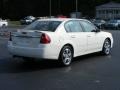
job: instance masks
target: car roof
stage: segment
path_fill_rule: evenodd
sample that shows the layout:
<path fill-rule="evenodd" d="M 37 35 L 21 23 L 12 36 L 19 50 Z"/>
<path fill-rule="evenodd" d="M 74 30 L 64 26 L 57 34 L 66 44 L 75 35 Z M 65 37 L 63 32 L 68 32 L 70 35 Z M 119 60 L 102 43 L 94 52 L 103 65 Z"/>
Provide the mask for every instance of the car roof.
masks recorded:
<path fill-rule="evenodd" d="M 89 21 L 86 19 L 82 19 L 70 18 L 49 18 L 45 19 L 38 19 L 38 21 L 63 21 L 76 20 L 82 20 Z"/>

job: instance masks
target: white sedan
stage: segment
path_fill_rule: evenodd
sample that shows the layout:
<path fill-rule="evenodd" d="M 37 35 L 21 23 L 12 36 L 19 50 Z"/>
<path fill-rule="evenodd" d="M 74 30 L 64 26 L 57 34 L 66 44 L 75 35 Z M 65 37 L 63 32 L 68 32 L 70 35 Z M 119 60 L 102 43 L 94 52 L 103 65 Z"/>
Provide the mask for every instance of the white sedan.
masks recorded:
<path fill-rule="evenodd" d="M 14 56 L 34 58 L 38 58 L 54 60 L 58 60 L 61 64 L 66 66 L 70 65 L 72 60 L 73 60 L 73 57 L 75 57 L 87 54 L 96 52 L 100 52 L 105 55 L 109 55 L 112 47 L 113 45 L 113 38 L 111 34 L 111 33 L 101 31 L 89 21 L 84 19 L 77 19 L 59 18 L 60 19 L 54 18 L 56 19 L 44 19 L 38 20 L 33 23 L 25 28 L 16 32 L 11 33 L 10 38 L 8 42 L 8 49 L 10 53 Z"/>
<path fill-rule="evenodd" d="M 7 20 L 4 20 L 0 19 L 0 27 L 4 27 L 8 26 L 8 24 Z"/>

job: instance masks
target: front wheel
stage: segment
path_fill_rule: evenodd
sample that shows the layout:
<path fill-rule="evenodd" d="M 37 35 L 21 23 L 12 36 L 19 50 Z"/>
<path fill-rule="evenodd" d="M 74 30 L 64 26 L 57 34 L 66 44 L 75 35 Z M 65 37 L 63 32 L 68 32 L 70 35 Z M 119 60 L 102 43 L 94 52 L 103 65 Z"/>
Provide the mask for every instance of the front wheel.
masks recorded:
<path fill-rule="evenodd" d="M 106 39 L 104 42 L 102 52 L 104 55 L 109 55 L 111 50 L 111 43 L 109 39 Z"/>
<path fill-rule="evenodd" d="M 59 58 L 60 63 L 64 66 L 69 66 L 71 64 L 73 57 L 73 51 L 71 47 L 69 46 L 64 46 L 62 50 L 61 51 Z"/>

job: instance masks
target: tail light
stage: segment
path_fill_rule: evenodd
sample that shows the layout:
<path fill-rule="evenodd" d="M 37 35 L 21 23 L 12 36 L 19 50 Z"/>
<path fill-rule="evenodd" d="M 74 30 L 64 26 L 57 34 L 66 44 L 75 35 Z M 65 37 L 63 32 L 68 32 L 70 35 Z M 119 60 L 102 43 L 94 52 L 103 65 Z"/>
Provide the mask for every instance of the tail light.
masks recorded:
<path fill-rule="evenodd" d="M 40 43 L 43 44 L 49 44 L 51 41 L 50 37 L 48 35 L 44 33 L 41 35 Z"/>
<path fill-rule="evenodd" d="M 12 36 L 10 31 L 9 36 L 9 41 L 12 41 Z"/>

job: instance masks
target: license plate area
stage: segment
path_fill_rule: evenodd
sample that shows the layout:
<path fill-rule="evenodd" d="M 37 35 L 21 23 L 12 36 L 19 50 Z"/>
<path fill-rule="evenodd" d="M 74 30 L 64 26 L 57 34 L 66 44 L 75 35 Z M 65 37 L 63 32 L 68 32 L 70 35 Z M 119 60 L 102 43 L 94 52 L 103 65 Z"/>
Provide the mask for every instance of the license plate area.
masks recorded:
<path fill-rule="evenodd" d="M 35 38 L 31 38 L 23 37 L 14 37 L 13 40 L 13 45 L 17 46 L 30 47 L 37 47 L 38 45 L 37 40 L 36 42 Z"/>

